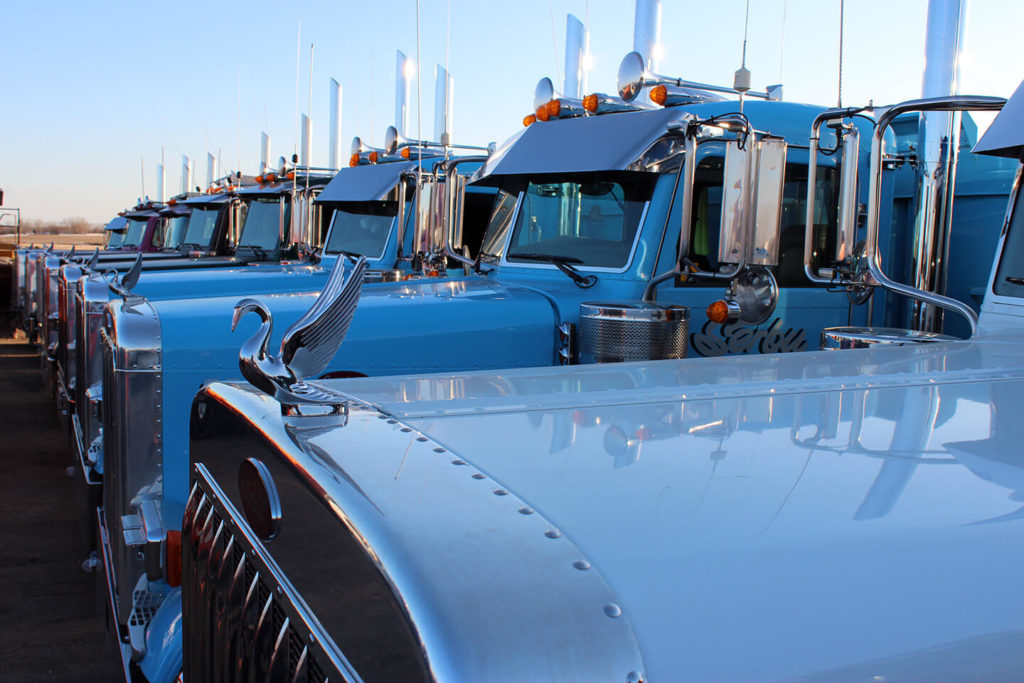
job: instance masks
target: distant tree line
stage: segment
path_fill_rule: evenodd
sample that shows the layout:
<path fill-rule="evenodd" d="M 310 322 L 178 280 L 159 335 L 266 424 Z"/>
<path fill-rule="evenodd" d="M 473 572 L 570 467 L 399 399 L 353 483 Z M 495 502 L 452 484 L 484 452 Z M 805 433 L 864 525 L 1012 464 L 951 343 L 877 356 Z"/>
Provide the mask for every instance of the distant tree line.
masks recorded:
<path fill-rule="evenodd" d="M 93 223 L 81 217 L 69 217 L 57 221 L 37 219 L 26 219 L 22 221 L 21 235 L 38 234 L 83 234 L 97 232 L 103 228 L 102 224 Z M 0 225 L 0 234 L 16 234 L 16 227 L 8 225 Z"/>

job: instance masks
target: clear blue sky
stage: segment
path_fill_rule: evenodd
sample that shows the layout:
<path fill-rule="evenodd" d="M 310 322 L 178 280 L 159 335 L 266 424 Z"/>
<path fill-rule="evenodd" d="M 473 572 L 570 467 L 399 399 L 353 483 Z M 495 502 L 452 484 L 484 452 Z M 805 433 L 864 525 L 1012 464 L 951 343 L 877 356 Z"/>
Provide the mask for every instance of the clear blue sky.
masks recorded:
<path fill-rule="evenodd" d="M 296 139 L 296 37 L 301 25 L 299 110 L 308 111 L 310 43 L 315 46 L 312 78 L 313 162 L 327 161 L 328 78 L 335 77 L 343 87 L 342 152 L 355 134 L 379 143 L 393 118 L 395 49 L 416 58 L 416 1 L 334 2 L 139 3 L 15 2 L 4 8 L 4 64 L 0 77 L 5 106 L 0 109 L 0 188 L 5 189 L 5 206 L 20 206 L 24 218 L 58 219 L 76 215 L 101 223 L 140 196 L 140 159 L 144 159 L 146 191 L 155 193 L 155 166 L 165 148 L 167 189 L 178 190 L 181 154 L 192 156 L 200 182 L 205 180 L 206 152 L 221 153 L 222 168 L 255 171 L 261 129 L 272 137 L 272 158 L 292 153 Z M 421 0 L 422 131 L 433 131 L 433 64 L 448 62 L 455 81 L 455 139 L 471 145 L 504 139 L 518 130 L 530 108 L 534 86 L 541 76 L 561 78 L 566 14 L 572 12 L 589 25 L 593 62 L 589 90 L 614 92 L 617 64 L 632 45 L 633 0 L 526 0 L 516 3 L 450 0 L 450 45 L 445 40 L 449 0 Z M 782 81 L 787 100 L 836 104 L 839 0 L 751 0 L 747 64 L 756 88 Z M 920 95 L 927 0 L 847 0 L 846 6 L 843 104 L 886 103 Z M 698 81 L 729 84 L 740 60 L 745 0 L 663 0 L 663 73 Z M 962 92 L 1008 96 L 1024 76 L 1024 68 L 1012 56 L 1024 18 L 1024 4 L 1015 0 L 973 0 L 969 6 Z M 417 127 L 414 90 L 410 131 Z"/>

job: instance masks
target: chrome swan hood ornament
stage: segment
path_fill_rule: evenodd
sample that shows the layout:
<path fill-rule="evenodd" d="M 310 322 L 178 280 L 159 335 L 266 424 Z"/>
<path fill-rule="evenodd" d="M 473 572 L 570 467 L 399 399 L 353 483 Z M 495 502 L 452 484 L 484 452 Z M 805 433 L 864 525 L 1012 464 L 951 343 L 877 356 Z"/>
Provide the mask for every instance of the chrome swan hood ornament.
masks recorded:
<path fill-rule="evenodd" d="M 367 261 L 361 256 L 355 263 L 349 276 L 345 278 L 345 258 L 339 257 L 323 290 L 312 307 L 285 331 L 278 357 L 267 354 L 272 331 L 272 317 L 269 309 L 258 300 L 251 298 L 242 299 L 235 306 L 232 321 L 232 332 L 247 312 L 255 312 L 262 322 L 256 333 L 243 343 L 239 356 L 239 366 L 243 377 L 253 385 L 286 405 L 306 403 L 337 404 L 341 398 L 332 392 L 304 382 L 305 378 L 317 376 L 325 370 L 340 346 L 351 323 L 361 293 Z"/>
<path fill-rule="evenodd" d="M 120 284 L 122 289 L 126 292 L 130 292 L 135 287 L 139 280 L 142 272 L 143 256 L 142 252 L 139 252 L 135 261 L 129 270 L 122 276 Z"/>

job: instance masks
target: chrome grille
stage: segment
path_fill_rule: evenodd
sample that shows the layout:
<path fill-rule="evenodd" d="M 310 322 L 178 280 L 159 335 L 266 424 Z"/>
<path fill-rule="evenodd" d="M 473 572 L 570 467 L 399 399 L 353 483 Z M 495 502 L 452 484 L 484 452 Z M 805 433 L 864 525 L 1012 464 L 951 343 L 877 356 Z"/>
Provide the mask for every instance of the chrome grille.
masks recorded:
<path fill-rule="evenodd" d="M 182 530 L 183 679 L 200 681 L 277 680 L 312 682 L 361 680 L 331 641 L 241 517 L 202 465 L 195 465 L 196 480 L 186 505 Z"/>

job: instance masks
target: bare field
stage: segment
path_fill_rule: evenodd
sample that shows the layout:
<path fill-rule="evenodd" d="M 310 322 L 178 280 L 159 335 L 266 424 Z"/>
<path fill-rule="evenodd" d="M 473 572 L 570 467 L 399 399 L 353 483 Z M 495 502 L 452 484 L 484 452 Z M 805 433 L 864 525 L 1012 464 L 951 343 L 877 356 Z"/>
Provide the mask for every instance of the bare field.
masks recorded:
<path fill-rule="evenodd" d="M 93 247 L 102 245 L 104 234 L 98 233 L 70 234 L 21 234 L 21 246 L 34 245 L 48 245 L 52 242 L 56 248 L 69 249 L 73 246 L 82 247 Z M 12 249 L 16 244 L 16 235 L 1 235 L 0 240 L 0 249 Z"/>

